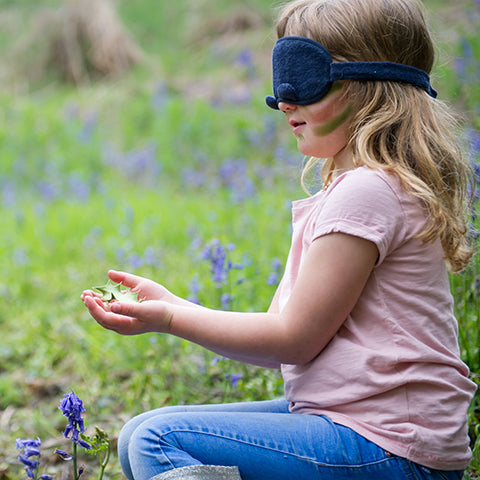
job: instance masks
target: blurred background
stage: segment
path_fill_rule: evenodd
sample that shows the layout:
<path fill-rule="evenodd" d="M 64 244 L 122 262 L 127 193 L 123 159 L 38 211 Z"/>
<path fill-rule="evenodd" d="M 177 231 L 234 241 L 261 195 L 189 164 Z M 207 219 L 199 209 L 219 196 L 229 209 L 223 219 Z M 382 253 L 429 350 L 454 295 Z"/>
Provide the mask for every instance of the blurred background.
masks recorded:
<path fill-rule="evenodd" d="M 71 449 L 71 442 L 62 437 L 66 421 L 57 408 L 63 395 L 72 389 L 84 400 L 87 431 L 98 425 L 108 432 L 114 451 L 119 429 L 129 417 L 146 409 L 169 404 L 264 399 L 283 394 L 278 372 L 251 367 L 218 357 L 183 341 L 154 334 L 125 338 L 99 328 L 88 316 L 79 298 L 82 290 L 105 283 L 108 268 L 122 269 L 153 278 L 178 294 L 210 307 L 250 311 L 266 309 L 280 278 L 290 243 L 290 201 L 305 195 L 298 184 L 303 160 L 281 115 L 265 107 L 264 97 L 271 92 L 270 54 L 274 41 L 274 11 L 278 3 L 267 0 L 234 1 L 230 0 L 0 0 L 0 333 L 0 480 L 25 479 L 23 467 L 16 458 L 15 438 L 41 438 L 42 446 L 41 470 L 60 479 L 71 478 L 71 465 L 52 454 L 54 448 Z M 453 105 L 463 120 L 458 135 L 476 172 L 480 155 L 480 1 L 424 0 L 427 15 L 437 46 L 437 61 L 432 81 L 441 99 Z M 480 373 L 480 276 L 477 260 L 468 271 L 451 279 L 459 322 L 462 353 L 476 382 Z M 480 469 L 477 448 L 479 413 L 476 398 L 470 412 L 471 435 L 475 456 L 467 476 L 475 479 Z M 86 478 L 97 478 L 97 459 L 82 453 Z M 122 479 L 115 452 L 103 478 Z M 473 235 L 478 227 L 475 209 L 469 212 Z"/>

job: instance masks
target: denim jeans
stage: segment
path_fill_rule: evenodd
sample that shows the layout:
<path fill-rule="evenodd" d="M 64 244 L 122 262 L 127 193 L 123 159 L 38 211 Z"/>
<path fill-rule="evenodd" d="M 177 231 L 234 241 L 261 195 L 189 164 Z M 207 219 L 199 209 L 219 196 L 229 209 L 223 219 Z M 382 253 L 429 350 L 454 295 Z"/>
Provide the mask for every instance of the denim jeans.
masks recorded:
<path fill-rule="evenodd" d="M 211 465 L 238 466 L 243 480 L 455 480 L 461 480 L 463 471 L 440 471 L 427 468 L 391 454 L 346 427 L 334 423 L 325 416 L 295 414 L 289 413 L 287 400 L 209 405 L 165 407 L 143 413 L 130 420 L 121 431 L 118 444 L 119 458 L 124 473 L 129 480 L 147 480 L 160 473 L 176 468 L 193 465 Z"/>

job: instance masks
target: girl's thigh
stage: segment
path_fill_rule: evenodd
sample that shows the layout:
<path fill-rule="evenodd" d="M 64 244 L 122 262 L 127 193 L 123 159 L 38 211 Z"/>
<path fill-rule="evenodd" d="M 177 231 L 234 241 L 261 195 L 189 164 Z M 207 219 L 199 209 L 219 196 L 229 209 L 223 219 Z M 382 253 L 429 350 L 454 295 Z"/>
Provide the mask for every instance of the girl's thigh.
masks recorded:
<path fill-rule="evenodd" d="M 440 479 L 436 471 L 420 470 L 405 460 L 391 455 L 346 427 L 335 424 L 324 416 L 290 414 L 285 408 L 286 401 L 273 402 L 267 409 L 267 404 L 257 405 L 262 411 L 255 410 L 254 405 L 240 407 L 236 404 L 217 409 L 212 406 L 181 409 L 176 408 L 143 417 L 143 421 L 135 429 L 129 447 L 129 457 L 134 479 L 144 480 L 169 469 L 198 464 L 221 465 L 238 465 L 243 480 L 337 480 L 348 479 L 391 480 Z"/>
<path fill-rule="evenodd" d="M 134 432 L 139 426 L 160 415 L 170 415 L 175 413 L 202 412 L 230 412 L 243 413 L 247 412 L 272 413 L 289 413 L 289 403 L 284 399 L 279 399 L 268 401 L 244 402 L 219 404 L 195 405 L 184 405 L 163 407 L 142 413 L 134 417 L 125 424 L 120 433 L 118 441 L 118 451 L 120 463 L 123 470 L 128 479 L 133 479 L 133 475 L 131 471 L 129 456 L 129 446 L 131 437 Z"/>
<path fill-rule="evenodd" d="M 134 417 L 125 424 L 120 433 L 119 445 L 127 442 L 135 429 L 141 424 L 151 418 L 161 415 L 176 413 L 199 412 L 243 412 L 274 413 L 289 413 L 289 403 L 284 399 L 276 399 L 278 400 L 264 401 L 244 402 L 217 404 L 195 405 L 180 405 L 163 407 L 145 412 Z"/>

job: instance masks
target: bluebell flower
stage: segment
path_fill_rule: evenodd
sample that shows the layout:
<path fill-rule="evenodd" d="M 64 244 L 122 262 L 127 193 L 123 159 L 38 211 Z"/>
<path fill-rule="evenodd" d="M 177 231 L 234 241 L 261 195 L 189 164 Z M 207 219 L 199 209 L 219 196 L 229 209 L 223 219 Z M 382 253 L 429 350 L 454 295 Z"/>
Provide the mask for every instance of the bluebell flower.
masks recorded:
<path fill-rule="evenodd" d="M 229 190 L 231 197 L 234 202 L 239 202 L 254 197 L 256 194 L 256 188 L 254 183 L 248 173 L 248 162 L 244 159 L 236 159 L 227 158 L 223 162 L 218 171 L 220 180 L 225 188 Z"/>
<path fill-rule="evenodd" d="M 224 310 L 229 310 L 231 307 L 231 305 L 233 298 L 230 294 L 226 293 L 223 293 L 221 296 L 221 308 Z"/>
<path fill-rule="evenodd" d="M 194 275 L 190 282 L 190 294 L 187 298 L 187 300 L 198 305 L 200 305 L 200 301 L 198 295 L 201 289 L 201 286 L 198 275 Z"/>
<path fill-rule="evenodd" d="M 36 440 L 31 438 L 23 439 L 18 438 L 16 441 L 16 448 L 24 451 L 18 456 L 18 460 L 24 465 L 27 477 L 36 480 L 37 477 L 37 473 L 40 461 L 40 451 L 41 441 L 38 437 Z M 38 478 L 42 480 L 52 480 L 52 475 L 44 474 Z"/>
<path fill-rule="evenodd" d="M 225 357 L 218 356 L 214 358 L 211 362 L 211 366 L 215 366 L 221 361 L 225 359 Z"/>
<path fill-rule="evenodd" d="M 68 424 L 64 432 L 65 438 L 69 438 L 71 433 L 71 441 L 86 449 L 91 449 L 91 446 L 86 442 L 79 438 L 79 434 L 85 432 L 84 422 L 81 415 L 86 409 L 83 406 L 82 400 L 72 391 L 66 394 L 58 408 L 62 411 L 63 415 L 68 418 Z"/>
<path fill-rule="evenodd" d="M 141 256 L 134 252 L 130 253 L 127 259 L 128 262 L 131 268 L 135 270 L 141 268 L 143 265 L 143 261 L 141 257 Z"/>
<path fill-rule="evenodd" d="M 97 113 L 93 111 L 87 113 L 81 130 L 78 136 L 79 140 L 83 143 L 88 143 L 92 137 L 97 126 L 98 122 Z"/>
<path fill-rule="evenodd" d="M 2 202 L 5 207 L 11 207 L 15 206 L 16 202 L 16 195 L 17 189 L 16 185 L 12 182 L 7 182 L 9 183 L 4 182 L 6 183 L 2 183 L 1 189 L 2 193 Z"/>
<path fill-rule="evenodd" d="M 159 110 L 163 108 L 168 103 L 169 97 L 169 91 L 168 84 L 160 80 L 156 86 L 155 90 L 152 96 L 151 104 L 154 109 Z"/>
<path fill-rule="evenodd" d="M 79 174 L 75 172 L 70 175 L 68 182 L 68 189 L 70 194 L 73 195 L 81 201 L 85 202 L 89 199 L 91 191 L 90 186 L 78 175 Z"/>
<path fill-rule="evenodd" d="M 64 460 L 68 461 L 73 459 L 73 456 L 67 452 L 59 449 L 57 449 L 53 452 L 55 453 L 61 457 Z"/>
<path fill-rule="evenodd" d="M 283 268 L 282 262 L 277 258 L 274 258 L 271 265 L 272 271 L 269 275 L 266 283 L 270 286 L 278 284 L 282 268 Z"/>
<path fill-rule="evenodd" d="M 242 378 L 242 375 L 238 374 L 234 374 L 226 373 L 225 376 L 225 378 L 230 378 L 230 382 L 232 387 L 237 387 L 239 380 L 243 379 Z"/>

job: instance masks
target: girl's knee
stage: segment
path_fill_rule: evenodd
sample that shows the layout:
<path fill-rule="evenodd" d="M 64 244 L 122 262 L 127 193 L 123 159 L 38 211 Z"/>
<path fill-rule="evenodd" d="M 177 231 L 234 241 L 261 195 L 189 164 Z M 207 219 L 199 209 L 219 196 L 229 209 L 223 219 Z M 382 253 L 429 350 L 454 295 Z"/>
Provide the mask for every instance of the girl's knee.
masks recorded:
<path fill-rule="evenodd" d="M 167 406 L 145 412 L 131 418 L 122 428 L 119 435 L 118 446 L 119 455 L 128 452 L 128 444 L 135 430 L 143 423 L 154 417 L 161 415 L 184 411 L 185 407 L 179 406 Z"/>

